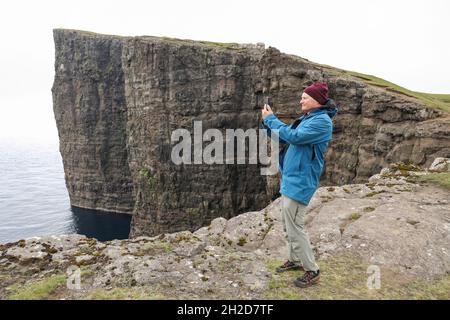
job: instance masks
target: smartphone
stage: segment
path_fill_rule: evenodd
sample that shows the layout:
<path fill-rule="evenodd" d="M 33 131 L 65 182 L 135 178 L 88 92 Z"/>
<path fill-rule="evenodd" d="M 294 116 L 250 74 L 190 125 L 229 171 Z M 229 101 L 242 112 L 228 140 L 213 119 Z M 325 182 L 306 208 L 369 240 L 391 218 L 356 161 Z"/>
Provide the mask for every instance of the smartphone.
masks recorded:
<path fill-rule="evenodd" d="M 272 97 L 268 96 L 264 99 L 266 100 L 263 102 L 271 107 L 273 106 Z"/>

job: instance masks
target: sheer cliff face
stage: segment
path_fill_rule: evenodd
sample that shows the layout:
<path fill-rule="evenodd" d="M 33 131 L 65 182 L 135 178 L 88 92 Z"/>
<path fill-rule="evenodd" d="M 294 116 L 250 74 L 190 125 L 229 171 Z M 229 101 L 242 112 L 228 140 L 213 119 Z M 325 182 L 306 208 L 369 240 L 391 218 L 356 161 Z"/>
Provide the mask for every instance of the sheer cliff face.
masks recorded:
<path fill-rule="evenodd" d="M 60 139 L 60 150 L 63 160 L 66 182 L 72 205 L 79 207 L 131 213 L 134 205 L 133 186 L 129 168 L 126 131 L 127 113 L 125 98 L 125 84 L 121 61 L 123 40 L 107 37 L 86 37 L 74 32 L 61 31 L 54 31 L 55 49 L 55 78 L 52 90 L 54 111 Z"/>
<path fill-rule="evenodd" d="M 56 56 L 53 92 L 54 110 L 60 138 L 60 148 L 64 163 L 66 182 L 72 205 L 102 210 L 134 213 L 131 236 L 152 235 L 163 232 L 198 228 L 219 216 L 230 217 L 239 213 L 263 208 L 275 197 L 278 190 L 278 177 L 261 176 L 258 165 L 209 165 L 203 164 L 175 165 L 170 158 L 172 148 L 171 135 L 175 129 L 184 128 L 192 132 L 194 120 L 202 120 L 202 129 L 215 128 L 225 133 L 226 129 L 239 129 L 257 128 L 264 94 L 273 96 L 275 113 L 287 123 L 299 116 L 298 100 L 304 87 L 317 80 L 329 82 L 330 96 L 337 101 L 341 108 L 335 123 L 334 137 L 327 154 L 323 183 L 339 184 L 362 181 L 393 161 L 409 161 L 428 166 L 436 156 L 450 157 L 450 150 L 448 118 L 408 97 L 365 84 L 356 78 L 339 76 L 304 59 L 256 46 L 232 46 L 148 37 L 121 37 L 101 35 L 78 31 L 57 29 L 54 33 Z"/>
<path fill-rule="evenodd" d="M 225 129 L 254 128 L 258 125 L 257 96 L 253 94 L 254 82 L 253 74 L 257 73 L 257 58 L 247 52 L 236 52 L 232 50 L 219 50 L 207 45 L 195 46 L 172 42 L 141 39 L 131 39 L 124 47 L 122 59 L 125 78 L 125 90 L 128 117 L 127 126 L 129 161 L 132 177 L 136 187 L 136 204 L 132 234 L 157 233 L 173 230 L 194 229 L 219 216 L 229 217 L 237 213 L 248 211 L 268 203 L 270 196 L 266 191 L 266 178 L 260 175 L 257 165 L 213 165 L 203 164 L 175 165 L 171 160 L 171 132 L 182 127 L 193 133 L 193 120 L 202 120 L 202 130 L 213 128 L 221 130 L 225 136 Z"/>

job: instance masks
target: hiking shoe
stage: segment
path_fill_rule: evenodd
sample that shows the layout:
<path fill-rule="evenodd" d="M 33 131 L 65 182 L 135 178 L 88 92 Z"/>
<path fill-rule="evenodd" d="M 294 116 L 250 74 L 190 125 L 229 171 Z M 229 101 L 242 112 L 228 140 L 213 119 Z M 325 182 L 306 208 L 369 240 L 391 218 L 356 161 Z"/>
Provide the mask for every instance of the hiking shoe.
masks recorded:
<path fill-rule="evenodd" d="M 294 280 L 294 284 L 299 287 L 304 288 L 311 286 L 315 284 L 319 281 L 320 277 L 320 270 L 315 271 L 317 272 L 311 271 L 306 271 L 304 275 Z"/>
<path fill-rule="evenodd" d="M 280 273 L 291 270 L 304 270 L 303 267 L 288 260 L 282 265 L 276 268 L 276 272 L 279 273 Z"/>

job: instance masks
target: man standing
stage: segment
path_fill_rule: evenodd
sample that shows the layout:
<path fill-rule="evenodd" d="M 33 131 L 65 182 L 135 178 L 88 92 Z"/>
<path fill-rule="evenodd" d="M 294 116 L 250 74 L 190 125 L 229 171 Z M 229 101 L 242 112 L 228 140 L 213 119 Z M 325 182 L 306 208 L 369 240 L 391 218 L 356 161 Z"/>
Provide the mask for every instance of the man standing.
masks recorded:
<path fill-rule="evenodd" d="M 284 229 L 289 247 L 289 259 L 281 266 L 277 268 L 277 272 L 282 272 L 290 270 L 305 270 L 304 275 L 294 280 L 295 285 L 304 288 L 317 283 L 320 277 L 320 272 L 313 253 L 308 235 L 304 227 L 304 220 L 307 206 L 318 186 L 324 163 L 324 158 L 329 142 L 332 137 L 333 126 L 332 119 L 337 112 L 337 107 L 333 100 L 328 98 L 328 87 L 326 83 L 317 82 L 304 89 L 300 102 L 303 115 L 297 119 L 289 126 L 280 121 L 273 113 L 269 105 L 265 104 L 262 111 L 263 125 L 268 131 L 275 130 L 281 143 L 285 143 L 287 148 L 280 155 L 279 169 L 281 174 L 282 216 Z"/>

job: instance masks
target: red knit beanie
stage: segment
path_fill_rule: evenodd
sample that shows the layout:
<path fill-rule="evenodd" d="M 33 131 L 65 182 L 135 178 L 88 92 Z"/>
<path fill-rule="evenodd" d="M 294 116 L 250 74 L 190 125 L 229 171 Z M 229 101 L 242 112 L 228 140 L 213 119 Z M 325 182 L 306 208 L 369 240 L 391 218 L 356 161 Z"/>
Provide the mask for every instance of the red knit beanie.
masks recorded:
<path fill-rule="evenodd" d="M 316 82 L 304 89 L 304 93 L 308 94 L 310 96 L 322 105 L 325 105 L 327 100 L 328 100 L 328 87 L 326 83 L 320 82 Z"/>

